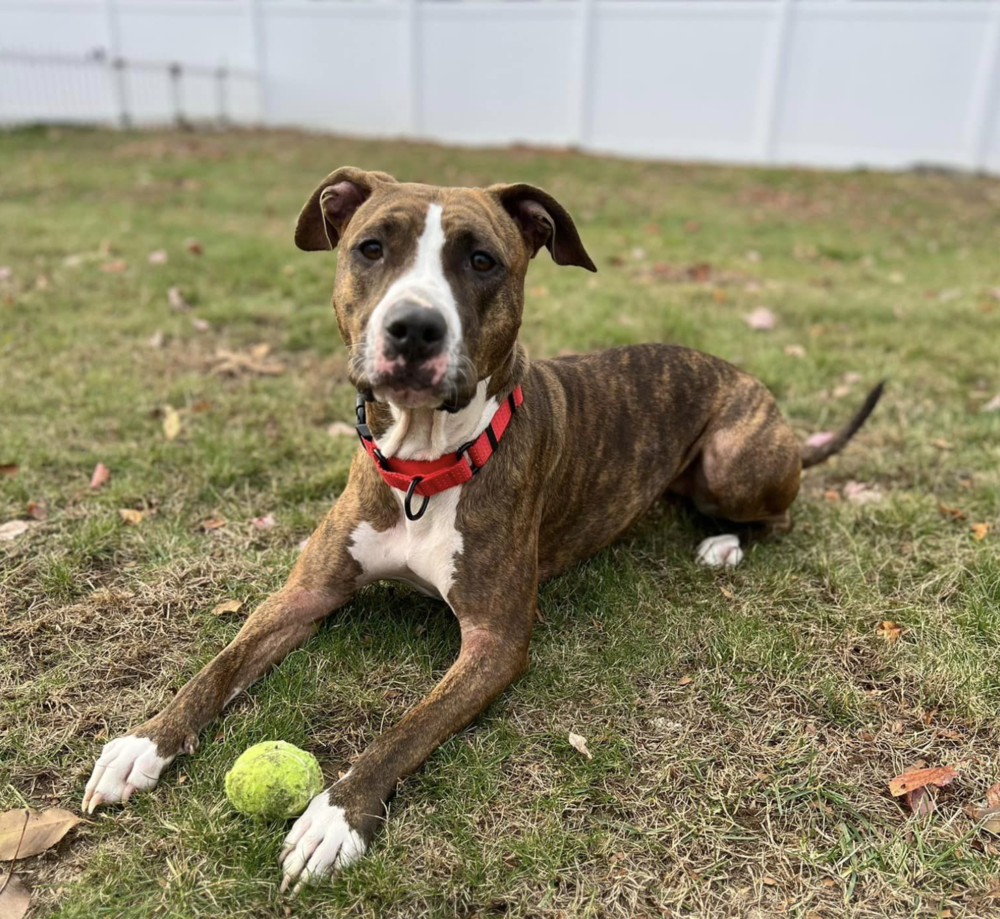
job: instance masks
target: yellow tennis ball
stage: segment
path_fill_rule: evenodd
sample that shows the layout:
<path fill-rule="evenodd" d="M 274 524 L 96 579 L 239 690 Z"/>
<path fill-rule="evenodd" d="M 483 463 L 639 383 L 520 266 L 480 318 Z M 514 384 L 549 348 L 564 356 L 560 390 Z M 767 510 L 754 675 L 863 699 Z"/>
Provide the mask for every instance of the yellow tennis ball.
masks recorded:
<path fill-rule="evenodd" d="M 225 788 L 228 799 L 239 812 L 247 815 L 271 818 L 287 818 L 299 815 L 313 797 L 321 791 L 324 785 L 319 763 L 313 755 L 283 741 L 267 741 L 252 746 L 239 756 L 225 778 Z"/>

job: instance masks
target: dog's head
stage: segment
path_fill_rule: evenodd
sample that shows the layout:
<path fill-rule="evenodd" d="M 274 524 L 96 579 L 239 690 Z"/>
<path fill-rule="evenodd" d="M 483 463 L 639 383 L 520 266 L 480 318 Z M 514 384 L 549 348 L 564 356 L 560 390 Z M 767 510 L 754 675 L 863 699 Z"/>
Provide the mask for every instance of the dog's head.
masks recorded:
<path fill-rule="evenodd" d="M 461 408 L 470 403 L 478 383 L 498 370 L 512 354 L 521 320 L 525 276 L 529 261 L 544 245 L 556 263 L 596 270 L 580 239 L 569 213 L 549 194 L 528 185 L 498 185 L 485 188 L 448 188 L 400 183 L 387 174 L 346 167 L 329 174 L 309 197 L 298 219 L 294 240 L 301 250 L 340 249 L 333 301 L 341 334 L 351 352 L 350 379 L 361 393 L 404 407 Z"/>

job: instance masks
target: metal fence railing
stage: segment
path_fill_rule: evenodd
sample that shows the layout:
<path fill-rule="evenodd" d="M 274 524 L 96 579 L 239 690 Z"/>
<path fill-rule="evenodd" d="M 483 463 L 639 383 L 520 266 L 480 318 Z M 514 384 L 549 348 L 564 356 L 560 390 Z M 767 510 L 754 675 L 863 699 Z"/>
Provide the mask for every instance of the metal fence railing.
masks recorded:
<path fill-rule="evenodd" d="M 113 123 L 124 128 L 143 123 L 172 123 L 180 127 L 206 123 L 220 127 L 248 120 L 248 101 L 256 96 L 257 75 L 251 71 L 222 65 L 210 67 L 173 61 L 154 61 L 110 56 L 103 48 L 81 55 L 34 53 L 0 48 L 0 99 L 6 124 L 43 122 Z M 234 109 L 234 94 L 243 98 Z"/>

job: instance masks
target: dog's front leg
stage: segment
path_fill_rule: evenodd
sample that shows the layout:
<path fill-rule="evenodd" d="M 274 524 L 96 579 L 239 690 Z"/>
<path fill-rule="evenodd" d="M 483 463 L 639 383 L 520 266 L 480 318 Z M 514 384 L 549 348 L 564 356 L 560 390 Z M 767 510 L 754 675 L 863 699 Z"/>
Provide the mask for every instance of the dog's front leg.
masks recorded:
<path fill-rule="evenodd" d="M 497 582 L 495 570 L 479 572 L 480 577 L 491 579 L 456 603 L 456 590 L 448 598 L 461 624 L 462 638 L 459 656 L 432 692 L 406 714 L 399 724 L 376 739 L 358 758 L 344 777 L 313 800 L 286 838 L 280 858 L 284 874 L 282 891 L 294 884 L 295 888 L 351 863 L 365 852 L 399 780 L 417 769 L 441 743 L 475 719 L 527 666 L 529 642 L 537 606 L 537 567 L 532 554 L 529 572 L 520 572 L 522 584 Z M 483 558 L 496 558 L 487 551 Z"/>
<path fill-rule="evenodd" d="M 310 539 L 284 587 L 270 596 L 253 612 L 232 642 L 179 691 L 163 711 L 141 726 L 105 745 L 87 784 L 82 806 L 84 811 L 92 813 L 102 803 L 126 802 L 134 791 L 153 789 L 163 771 L 181 753 L 194 753 L 200 733 L 228 703 L 313 633 L 319 621 L 345 602 L 354 591 L 360 568 L 348 552 L 348 535 L 357 523 L 357 503 L 350 484 L 336 505 Z"/>

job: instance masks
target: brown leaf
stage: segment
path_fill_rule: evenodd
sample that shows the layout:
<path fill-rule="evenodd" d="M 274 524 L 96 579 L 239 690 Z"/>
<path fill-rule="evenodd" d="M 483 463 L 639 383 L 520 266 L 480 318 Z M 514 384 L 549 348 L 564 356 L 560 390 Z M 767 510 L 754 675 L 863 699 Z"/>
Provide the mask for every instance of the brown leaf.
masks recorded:
<path fill-rule="evenodd" d="M 931 444 L 939 449 L 946 451 L 950 451 L 954 449 L 953 445 L 949 442 L 943 439 L 935 439 L 931 440 Z"/>
<path fill-rule="evenodd" d="M 687 685 L 691 683 L 693 679 L 691 675 L 685 675 L 678 680 L 678 685 L 683 686 Z"/>
<path fill-rule="evenodd" d="M 168 289 L 167 294 L 169 304 L 174 309 L 181 312 L 188 312 L 191 308 L 190 304 L 185 299 L 179 287 L 173 286 Z"/>
<path fill-rule="evenodd" d="M 986 807 L 970 805 L 966 808 L 966 812 L 974 821 L 985 820 L 981 828 L 994 835 L 1000 835 L 1000 804 L 994 804 Z"/>
<path fill-rule="evenodd" d="M 802 346 L 798 344 L 790 344 L 785 346 L 784 353 L 789 356 L 801 359 L 806 357 L 806 349 Z"/>
<path fill-rule="evenodd" d="M 164 435 L 168 441 L 172 441 L 176 439 L 180 432 L 181 428 L 181 417 L 177 410 L 168 405 L 164 407 L 164 415 L 162 424 Z"/>
<path fill-rule="evenodd" d="M 243 605 L 242 601 L 231 599 L 220 602 L 211 610 L 212 614 L 217 616 L 220 615 L 235 613 L 239 612 Z"/>
<path fill-rule="evenodd" d="M 212 374 L 237 376 L 243 373 L 271 376 L 282 375 L 285 371 L 285 366 L 279 362 L 265 360 L 270 350 L 270 346 L 267 342 L 250 347 L 246 352 L 236 352 L 221 348 L 216 351 L 216 365 L 212 370 Z"/>
<path fill-rule="evenodd" d="M 5 885 L 0 880 L 0 919 L 21 919 L 26 913 L 30 904 L 31 895 L 29 890 L 17 876 L 10 876 Z"/>
<path fill-rule="evenodd" d="M 277 522 L 273 514 L 269 514 L 262 517 L 253 518 L 251 521 L 253 527 L 259 530 L 267 530 L 276 526 Z"/>
<path fill-rule="evenodd" d="M 889 620 L 883 620 L 876 629 L 877 634 L 892 644 L 899 640 L 903 632 L 903 628 L 893 621 Z"/>
<path fill-rule="evenodd" d="M 207 532 L 227 526 L 227 521 L 222 518 L 208 518 L 199 524 L 200 529 L 204 532 Z"/>
<path fill-rule="evenodd" d="M 187 250 L 192 254 L 199 256 L 203 254 L 203 247 L 199 240 L 192 238 L 188 238 L 184 244 Z"/>
<path fill-rule="evenodd" d="M 966 513 L 958 508 L 948 506 L 939 502 L 938 507 L 939 512 L 943 515 L 959 521 L 966 519 Z"/>
<path fill-rule="evenodd" d="M 898 797 L 914 789 L 930 785 L 941 787 L 950 783 L 958 774 L 957 767 L 953 766 L 944 766 L 919 769 L 903 773 L 893 778 L 889 783 L 889 788 L 892 795 Z"/>
<path fill-rule="evenodd" d="M 117 511 L 125 525 L 136 526 L 142 523 L 144 514 L 142 512 L 132 509 L 124 508 Z"/>
<path fill-rule="evenodd" d="M 831 503 L 840 501 L 841 497 L 839 492 L 833 489 L 831 489 L 824 492 L 824 499 Z"/>
<path fill-rule="evenodd" d="M 13 520 L 0 525 L 0 541 L 13 541 L 27 532 L 30 528 L 30 524 L 22 520 Z"/>
<path fill-rule="evenodd" d="M 593 758 L 587 746 L 587 741 L 583 736 L 570 731 L 568 735 L 568 740 L 571 746 L 589 760 Z"/>
<path fill-rule="evenodd" d="M 29 501 L 27 508 L 28 515 L 33 519 L 39 521 L 43 521 L 47 519 L 48 515 L 46 506 L 44 502 Z"/>
<path fill-rule="evenodd" d="M 14 463 L 7 464 L 0 464 L 0 475 L 11 477 L 17 474 L 19 470 L 18 464 Z"/>
<path fill-rule="evenodd" d="M 167 263 L 168 257 L 166 250 L 158 249 L 149 253 L 148 258 L 149 265 L 161 265 Z"/>
<path fill-rule="evenodd" d="M 995 807 L 1000 804 L 1000 781 L 995 784 L 990 786 L 986 791 L 986 803 L 991 807 Z"/>
<path fill-rule="evenodd" d="M 762 876 L 762 883 L 767 886 L 776 886 L 779 882 L 773 877 L 768 875 Z"/>
<path fill-rule="evenodd" d="M 990 523 L 978 523 L 972 525 L 971 528 L 973 538 L 978 541 L 984 540 L 990 530 Z"/>
<path fill-rule="evenodd" d="M 9 861 L 13 859 L 15 850 L 19 859 L 28 858 L 39 854 L 59 842 L 67 832 L 80 822 L 80 818 L 67 810 L 56 808 L 40 811 L 29 811 L 28 821 L 25 826 L 25 808 L 8 811 L 0 816 L 0 861 Z"/>
<path fill-rule="evenodd" d="M 907 804 L 914 815 L 919 816 L 925 816 L 933 812 L 935 808 L 935 801 L 933 792 L 927 787 L 923 786 L 908 791 L 905 796 Z"/>
<path fill-rule="evenodd" d="M 208 331 L 210 328 L 210 323 L 206 320 L 194 316 L 191 320 L 192 327 L 197 331 L 202 332 Z"/>
<path fill-rule="evenodd" d="M 105 263 L 100 266 L 100 270 L 107 273 L 123 273 L 127 268 L 127 262 L 122 259 L 117 259 Z"/>
<path fill-rule="evenodd" d="M 104 486 L 111 478 L 111 470 L 101 462 L 98 462 L 94 469 L 90 483 L 90 489 L 98 489 Z"/>

